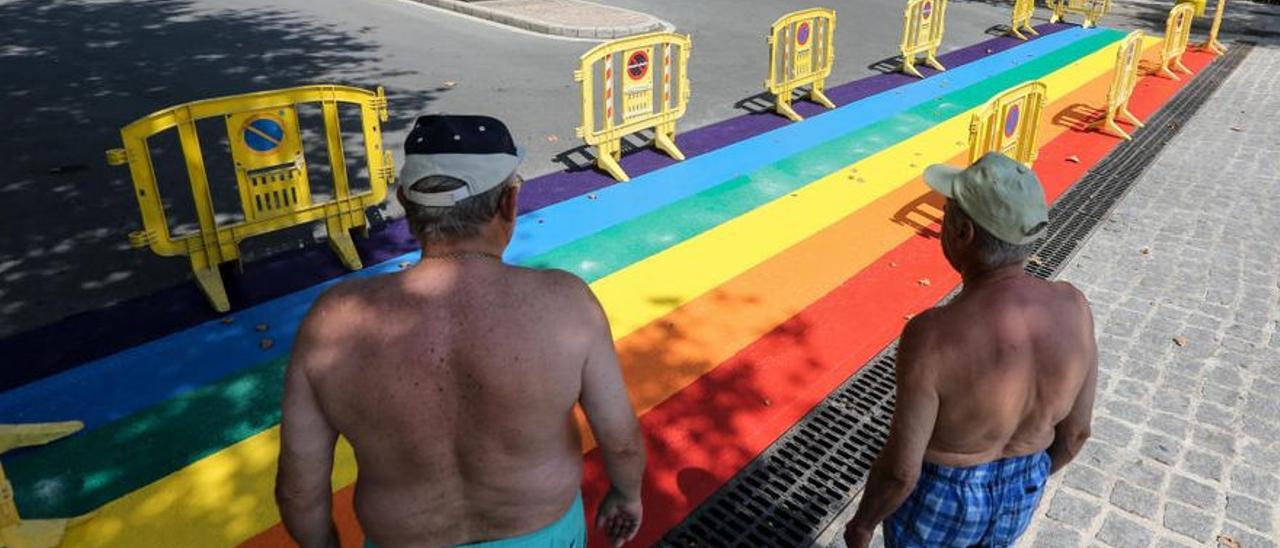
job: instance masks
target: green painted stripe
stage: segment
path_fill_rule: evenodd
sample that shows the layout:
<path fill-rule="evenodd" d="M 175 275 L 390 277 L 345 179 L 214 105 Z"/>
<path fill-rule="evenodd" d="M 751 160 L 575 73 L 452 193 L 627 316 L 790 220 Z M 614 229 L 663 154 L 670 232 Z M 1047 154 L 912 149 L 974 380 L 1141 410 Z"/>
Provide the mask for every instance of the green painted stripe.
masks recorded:
<path fill-rule="evenodd" d="M 13 483 L 16 499 L 23 516 L 30 518 L 51 518 L 83 514 L 199 460 L 278 424 L 286 358 L 280 358 L 256 366 L 216 383 L 186 393 L 123 419 L 55 444 L 6 460 L 5 468 Z"/>
<path fill-rule="evenodd" d="M 1119 40 L 1124 35 L 1117 31 L 1106 31 L 965 88 L 917 106 L 897 116 L 881 121 L 695 195 L 585 237 L 529 259 L 527 266 L 567 269 L 588 282 L 595 281 L 784 196 L 825 176 L 870 156 L 980 105 L 1004 90 L 1027 81 L 1041 78 Z"/>
<path fill-rule="evenodd" d="M 168 400 L 156 406 L 62 442 L 14 456 L 5 463 L 23 514 L 34 518 L 77 515 L 93 509 L 279 423 L 284 357 L 249 368 L 234 376 Z M 1122 38 L 1121 33 L 1112 31 L 1085 38 L 1072 46 L 1035 60 L 856 132 L 719 185 L 684 200 L 527 260 L 526 265 L 562 268 L 593 281 L 738 216 L 950 118 L 984 102 L 998 92 L 1026 80 L 1040 78 Z"/>

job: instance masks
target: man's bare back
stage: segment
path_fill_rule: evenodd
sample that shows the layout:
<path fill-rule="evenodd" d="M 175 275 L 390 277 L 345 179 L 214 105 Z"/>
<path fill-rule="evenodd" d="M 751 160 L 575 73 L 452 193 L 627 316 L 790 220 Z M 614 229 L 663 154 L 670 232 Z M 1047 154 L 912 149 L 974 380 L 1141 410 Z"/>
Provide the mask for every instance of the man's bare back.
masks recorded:
<path fill-rule="evenodd" d="M 1009 457 L 1028 455 L 1048 449 L 1055 439 L 1055 428 L 1071 413 L 1090 375 L 1096 354 L 1091 315 L 1083 295 L 1069 284 L 1048 282 L 1020 274 L 1009 279 L 966 290 L 949 304 L 926 312 L 911 322 L 916 336 L 918 362 L 934 369 L 931 376 L 938 398 L 937 420 L 924 457 L 927 462 L 954 467 L 970 466 Z"/>
<path fill-rule="evenodd" d="M 581 472 L 581 442 L 571 412 L 581 393 L 583 367 L 599 335 L 598 308 L 582 282 L 565 273 L 507 267 L 494 260 L 476 258 L 428 262 L 401 274 L 366 280 L 336 288 L 318 304 L 311 330 L 331 334 L 334 342 L 322 351 L 333 354 L 306 371 L 332 424 L 354 447 L 360 471 L 356 489 L 356 509 L 367 534 L 381 544 L 452 543 L 508 537 L 537 529 L 559 518 L 576 498 Z"/>

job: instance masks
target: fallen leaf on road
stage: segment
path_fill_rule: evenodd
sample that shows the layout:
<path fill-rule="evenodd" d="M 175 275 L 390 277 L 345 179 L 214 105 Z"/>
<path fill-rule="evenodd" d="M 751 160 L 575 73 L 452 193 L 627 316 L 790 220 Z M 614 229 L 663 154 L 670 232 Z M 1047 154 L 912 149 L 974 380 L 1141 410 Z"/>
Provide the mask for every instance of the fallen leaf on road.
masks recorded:
<path fill-rule="evenodd" d="M 1242 548 L 1241 543 L 1228 534 L 1219 534 L 1216 539 L 1220 548 Z"/>
<path fill-rule="evenodd" d="M 264 324 L 259 324 L 255 326 L 256 331 L 260 332 L 264 332 L 269 328 L 268 324 L 262 323 Z"/>
<path fill-rule="evenodd" d="M 923 278 L 917 281 L 920 286 L 927 287 L 931 286 L 931 281 L 927 278 Z"/>
<path fill-rule="evenodd" d="M 1072 163 L 1080 163 L 1080 159 L 1077 155 L 1067 156 L 1066 161 Z"/>
<path fill-rule="evenodd" d="M 230 324 L 234 322 L 234 317 L 230 316 L 228 316 L 221 319 L 221 323 L 226 324 Z"/>
<path fill-rule="evenodd" d="M 766 406 L 771 406 L 771 400 L 766 398 L 767 399 L 763 399 L 763 404 Z"/>
<path fill-rule="evenodd" d="M 549 142 L 558 142 L 559 138 L 557 135 L 551 134 L 553 135 L 547 135 L 545 139 Z"/>
<path fill-rule="evenodd" d="M 1150 253 L 1150 249 L 1146 247 L 1144 247 L 1140 249 L 1140 253 L 1143 255 L 1149 255 Z"/>
<path fill-rule="evenodd" d="M 1185 347 L 1188 343 L 1188 339 L 1185 337 L 1174 337 L 1173 340 L 1174 344 L 1179 347 Z"/>
<path fill-rule="evenodd" d="M 1230 130 L 1234 132 L 1241 132 L 1242 130 L 1241 128 L 1235 127 L 1231 127 Z"/>
<path fill-rule="evenodd" d="M 1043 262 L 1040 257 L 1036 256 L 1037 255 L 1033 255 L 1027 260 L 1031 264 L 1037 265 L 1041 265 L 1044 263 Z"/>
<path fill-rule="evenodd" d="M 896 268 L 898 267 L 898 263 L 892 261 L 889 263 L 889 267 L 892 268 Z"/>
<path fill-rule="evenodd" d="M 412 263 L 409 261 L 401 261 L 398 265 L 400 269 L 405 269 L 410 267 Z"/>
<path fill-rule="evenodd" d="M 454 81 L 447 81 L 443 82 L 443 87 L 448 88 L 452 88 L 456 86 L 458 82 Z"/>
<path fill-rule="evenodd" d="M 911 314 L 907 314 L 903 316 L 903 318 L 904 320 L 909 321 L 915 316 Z"/>
<path fill-rule="evenodd" d="M 273 347 L 274 343 L 273 339 L 269 338 L 263 338 L 259 344 L 260 349 L 267 350 Z"/>
<path fill-rule="evenodd" d="M 599 197 L 594 193 L 589 193 L 586 197 L 590 200 L 595 200 Z"/>

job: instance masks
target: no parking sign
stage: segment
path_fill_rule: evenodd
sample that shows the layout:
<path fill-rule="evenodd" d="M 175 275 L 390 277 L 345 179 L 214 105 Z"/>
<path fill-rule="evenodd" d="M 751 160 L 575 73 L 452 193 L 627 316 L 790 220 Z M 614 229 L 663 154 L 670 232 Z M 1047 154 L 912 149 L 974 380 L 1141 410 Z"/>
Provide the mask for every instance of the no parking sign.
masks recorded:
<path fill-rule="evenodd" d="M 622 114 L 624 120 L 629 120 L 634 118 L 651 114 L 653 110 L 653 94 L 652 47 L 623 51 L 622 57 L 624 64 L 623 79 L 623 103 Z"/>

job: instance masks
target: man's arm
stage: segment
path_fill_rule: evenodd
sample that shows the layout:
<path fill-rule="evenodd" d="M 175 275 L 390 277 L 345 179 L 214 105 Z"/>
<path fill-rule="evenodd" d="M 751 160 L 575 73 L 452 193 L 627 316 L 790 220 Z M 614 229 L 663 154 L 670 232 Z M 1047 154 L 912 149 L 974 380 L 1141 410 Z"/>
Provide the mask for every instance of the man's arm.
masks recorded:
<path fill-rule="evenodd" d="M 1055 426 L 1055 438 L 1048 450 L 1052 462 L 1051 473 L 1055 473 L 1071 462 L 1081 449 L 1091 434 L 1091 421 L 1096 389 L 1098 366 L 1098 355 L 1092 313 L 1086 298 L 1077 290 L 1072 289 L 1083 312 L 1083 334 L 1088 370 L 1084 382 L 1069 414 Z"/>
<path fill-rule="evenodd" d="M 933 365 L 927 362 L 928 353 L 922 347 L 926 330 L 923 317 L 916 317 L 904 329 L 897 356 L 896 375 L 897 396 L 890 434 L 884 447 L 873 465 L 857 512 L 846 528 L 846 541 L 850 548 L 862 548 L 868 545 L 876 527 L 896 510 L 913 490 L 920 474 L 925 453 L 936 421 L 939 401 L 934 379 Z"/>
<path fill-rule="evenodd" d="M 302 548 L 340 546 L 331 514 L 332 495 L 331 478 L 335 446 L 338 434 L 323 413 L 307 373 L 309 368 L 325 365 L 336 357 L 339 325 L 326 315 L 333 314 L 324 296 L 317 302 L 299 330 L 291 360 L 286 370 L 281 423 L 281 448 L 276 481 L 275 496 L 285 528 Z"/>
<path fill-rule="evenodd" d="M 591 319 L 594 325 L 591 346 L 583 369 L 580 402 L 594 436 L 600 448 L 611 487 L 597 512 L 597 527 L 604 529 L 617 547 L 634 538 L 639 529 L 642 517 L 641 491 L 645 462 L 645 451 L 643 435 L 623 381 L 608 321 L 598 302 L 592 294 Z"/>

